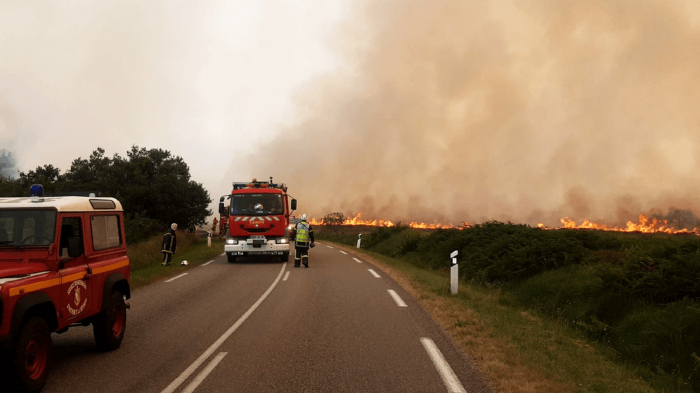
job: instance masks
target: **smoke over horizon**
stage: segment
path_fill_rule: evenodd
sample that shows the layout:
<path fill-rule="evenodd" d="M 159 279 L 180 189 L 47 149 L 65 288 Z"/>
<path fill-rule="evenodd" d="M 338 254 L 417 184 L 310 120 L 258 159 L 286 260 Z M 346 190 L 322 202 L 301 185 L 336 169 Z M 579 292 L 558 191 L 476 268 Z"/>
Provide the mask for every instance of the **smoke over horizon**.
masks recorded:
<path fill-rule="evenodd" d="M 360 1 L 339 34 L 338 45 L 349 65 L 345 69 L 309 84 L 298 94 L 296 122 L 278 131 L 277 137 L 236 162 L 236 174 L 244 170 L 260 179 L 271 175 L 290 186 L 290 193 L 299 200 L 300 211 L 318 217 L 337 210 L 347 215 L 362 211 L 364 217 L 407 221 L 478 222 L 493 220 L 556 225 L 562 216 L 612 223 L 635 221 L 640 213 L 663 214 L 675 208 L 699 212 L 700 163 L 696 158 L 700 144 L 700 28 L 700 8 L 691 2 L 580 1 L 576 2 L 499 0 L 494 2 Z"/>

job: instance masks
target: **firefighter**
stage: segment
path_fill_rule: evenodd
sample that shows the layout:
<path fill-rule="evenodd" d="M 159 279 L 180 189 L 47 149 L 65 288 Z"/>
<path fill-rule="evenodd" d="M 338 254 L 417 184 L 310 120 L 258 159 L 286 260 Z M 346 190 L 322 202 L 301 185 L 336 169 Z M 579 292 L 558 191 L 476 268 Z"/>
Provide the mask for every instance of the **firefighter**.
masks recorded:
<path fill-rule="evenodd" d="M 226 236 L 227 224 L 228 226 L 227 220 L 228 216 L 221 216 L 219 232 L 219 237 L 223 237 Z"/>
<path fill-rule="evenodd" d="M 176 241 L 177 243 L 176 234 L 177 224 L 173 223 L 170 229 L 165 234 L 163 240 L 162 247 L 163 259 L 162 266 L 169 266 L 172 259 L 172 255 L 176 252 Z"/>
<path fill-rule="evenodd" d="M 216 217 L 214 217 L 213 222 L 212 229 L 212 233 L 216 233 L 217 229 L 217 227 L 218 221 Z"/>
<path fill-rule="evenodd" d="M 315 247 L 313 229 L 307 221 L 307 217 L 306 214 L 302 214 L 301 220 L 292 230 L 291 236 L 295 242 L 295 260 L 294 267 L 300 267 L 300 262 L 303 262 L 304 267 L 308 269 L 309 249 Z"/>

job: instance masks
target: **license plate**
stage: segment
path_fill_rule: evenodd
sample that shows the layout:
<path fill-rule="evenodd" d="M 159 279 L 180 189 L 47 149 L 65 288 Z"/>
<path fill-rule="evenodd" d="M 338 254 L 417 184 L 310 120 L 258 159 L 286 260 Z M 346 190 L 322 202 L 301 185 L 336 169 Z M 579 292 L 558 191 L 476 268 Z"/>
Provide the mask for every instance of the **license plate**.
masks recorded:
<path fill-rule="evenodd" d="M 254 240 L 260 240 L 264 241 L 266 240 L 265 236 L 261 235 L 253 235 L 250 237 Z"/>

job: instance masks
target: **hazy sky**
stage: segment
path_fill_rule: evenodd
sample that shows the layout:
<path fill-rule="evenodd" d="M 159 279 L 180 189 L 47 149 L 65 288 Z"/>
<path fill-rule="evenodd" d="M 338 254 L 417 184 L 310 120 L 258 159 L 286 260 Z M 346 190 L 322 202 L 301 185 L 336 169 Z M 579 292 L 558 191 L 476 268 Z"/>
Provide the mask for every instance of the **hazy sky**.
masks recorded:
<path fill-rule="evenodd" d="M 45 2 L 0 0 L 0 146 L 14 153 L 20 171 L 51 163 L 65 171 L 72 159 L 88 156 L 98 146 L 123 156 L 131 145 L 165 148 L 185 159 L 195 180 L 203 183 L 214 199 L 230 190 L 230 181 L 272 177 L 288 184 L 302 211 L 317 216 L 334 211 L 399 220 L 482 221 L 491 219 L 553 224 L 562 216 L 618 223 L 646 213 L 684 207 L 700 213 L 700 131 L 700 3 L 696 1 L 581 0 L 405 1 L 196 1 Z"/>
<path fill-rule="evenodd" d="M 214 198 L 230 190 L 232 180 L 226 172 L 244 152 L 254 151 L 261 142 L 273 138 L 278 126 L 291 119 L 294 112 L 292 98 L 295 91 L 321 74 L 332 72 L 340 65 L 340 57 L 333 49 L 337 26 L 347 13 L 347 7 L 337 0 L 233 1 L 52 1 L 0 0 L 0 147 L 12 152 L 19 170 L 27 171 L 45 164 L 53 164 L 65 172 L 74 158 L 87 158 L 99 145 L 110 156 L 118 152 L 123 157 L 132 145 L 150 148 L 162 148 L 183 157 L 190 167 L 193 179 L 204 184 Z M 238 172 L 236 180 L 246 180 L 250 174 Z"/>

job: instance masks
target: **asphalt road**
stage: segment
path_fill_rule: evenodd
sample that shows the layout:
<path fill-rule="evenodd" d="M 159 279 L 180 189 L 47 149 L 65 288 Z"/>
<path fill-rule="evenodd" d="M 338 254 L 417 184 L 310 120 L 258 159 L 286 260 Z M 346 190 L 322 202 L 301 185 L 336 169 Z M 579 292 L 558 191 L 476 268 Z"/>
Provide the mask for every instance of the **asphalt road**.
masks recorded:
<path fill-rule="evenodd" d="M 156 393 L 183 392 L 488 392 L 489 387 L 470 361 L 413 298 L 380 270 L 362 259 L 322 244 L 311 250 L 310 268 L 294 268 L 292 257 L 289 263 L 254 260 L 228 264 L 223 256 L 206 265 L 194 267 L 181 277 L 174 276 L 133 292 L 127 317 L 126 335 L 120 349 L 107 353 L 96 352 L 91 327 L 78 327 L 53 337 L 52 373 L 43 392 L 152 392 Z"/>

